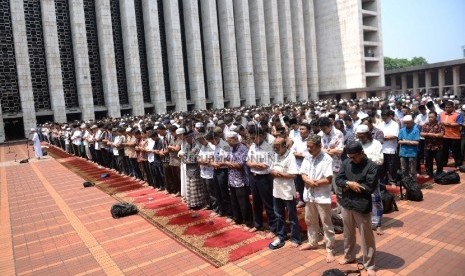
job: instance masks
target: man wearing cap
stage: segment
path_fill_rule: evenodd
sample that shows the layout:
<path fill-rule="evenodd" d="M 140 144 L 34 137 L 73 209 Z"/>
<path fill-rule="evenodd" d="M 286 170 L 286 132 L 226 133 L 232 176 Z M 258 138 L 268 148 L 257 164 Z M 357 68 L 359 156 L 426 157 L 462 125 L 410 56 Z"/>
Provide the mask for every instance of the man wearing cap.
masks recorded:
<path fill-rule="evenodd" d="M 394 119 L 394 111 L 390 110 L 383 110 L 381 115 L 382 121 L 379 126 L 379 128 L 384 134 L 383 151 L 384 159 L 383 168 L 380 173 L 380 178 L 383 184 L 396 183 L 398 166 L 398 160 L 399 160 L 397 152 L 398 143 L 397 138 L 399 131 L 399 125 Z"/>
<path fill-rule="evenodd" d="M 35 128 L 33 128 L 29 131 L 31 131 L 32 137 L 31 141 L 33 142 L 33 145 L 36 158 L 39 159 L 43 157 L 43 154 L 41 146 L 41 142 L 37 132 Z"/>
<path fill-rule="evenodd" d="M 418 146 L 420 138 L 420 132 L 418 128 L 414 125 L 413 119 L 411 115 L 405 115 L 402 119 L 404 126 L 400 129 L 398 137 L 400 148 L 399 154 L 401 167 L 401 172 L 403 175 L 410 174 L 415 180 L 417 175 L 416 166 L 416 159 L 418 151 Z"/>
<path fill-rule="evenodd" d="M 341 264 L 356 263 L 356 254 L 355 250 L 356 238 L 356 226 L 360 230 L 361 246 L 363 254 L 363 265 L 367 271 L 367 275 L 376 275 L 375 268 L 375 255 L 376 249 L 374 236 L 371 223 L 372 199 L 372 194 L 375 190 L 378 184 L 378 166 L 365 155 L 362 145 L 358 142 L 352 142 L 346 146 L 346 150 L 348 157 L 342 164 L 341 169 L 336 178 L 336 185 L 342 189 L 342 201 L 341 199 L 344 239 L 344 257 L 338 262 Z"/>
<path fill-rule="evenodd" d="M 448 165 L 447 164 L 449 157 L 449 152 L 451 149 L 455 162 L 454 166 L 458 167 L 462 165 L 462 160 L 460 144 L 461 138 L 460 129 L 464 121 L 462 114 L 455 111 L 453 102 L 447 101 L 445 104 L 445 112 L 440 113 L 439 122 L 444 126 L 444 130 L 442 154 L 442 160 L 444 165 Z"/>
<path fill-rule="evenodd" d="M 357 127 L 356 134 L 358 139 L 362 145 L 364 152 L 369 159 L 373 161 L 377 165 L 381 167 L 384 161 L 384 157 L 382 151 L 382 145 L 378 140 L 374 139 L 367 125 L 363 124 Z M 383 207 L 380 189 L 380 185 L 378 185 L 377 189 L 373 192 L 372 197 L 373 210 L 372 211 L 372 226 L 379 236 L 384 234 L 381 228 L 381 221 L 383 213 Z"/>

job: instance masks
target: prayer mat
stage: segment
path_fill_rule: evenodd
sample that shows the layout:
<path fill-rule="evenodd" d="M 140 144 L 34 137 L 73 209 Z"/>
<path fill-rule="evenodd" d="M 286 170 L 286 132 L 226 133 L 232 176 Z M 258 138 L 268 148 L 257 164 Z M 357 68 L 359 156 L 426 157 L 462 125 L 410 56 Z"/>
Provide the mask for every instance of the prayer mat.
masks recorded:
<path fill-rule="evenodd" d="M 267 249 L 271 240 L 265 238 L 263 232 L 249 233 L 237 225 L 231 225 L 223 217 L 210 218 L 210 211 L 203 210 L 197 211 L 189 210 L 185 203 L 179 198 L 156 190 L 152 187 L 146 186 L 130 177 L 122 175 L 79 157 L 72 156 L 53 146 L 50 146 L 49 154 L 71 171 L 81 176 L 84 180 L 93 182 L 98 188 L 122 202 L 134 203 L 139 208 L 139 215 L 181 244 L 217 267 L 223 266 L 229 262 L 238 260 L 263 249 Z M 110 176 L 103 179 L 99 176 L 106 173 Z"/>

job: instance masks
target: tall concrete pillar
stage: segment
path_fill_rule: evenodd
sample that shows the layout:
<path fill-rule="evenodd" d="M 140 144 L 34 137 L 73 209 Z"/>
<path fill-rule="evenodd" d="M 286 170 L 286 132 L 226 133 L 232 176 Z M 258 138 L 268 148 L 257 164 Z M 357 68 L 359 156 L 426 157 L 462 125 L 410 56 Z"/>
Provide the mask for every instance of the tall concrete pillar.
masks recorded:
<path fill-rule="evenodd" d="M 439 69 L 438 70 L 438 84 L 439 96 L 443 96 L 444 92 L 445 78 L 445 69 L 441 68 Z"/>
<path fill-rule="evenodd" d="M 187 111 L 187 106 L 186 87 L 185 85 L 183 57 L 181 35 L 181 31 L 178 1 L 168 0 L 163 0 L 163 7 L 165 26 L 167 49 L 169 69 L 169 75 L 171 91 L 171 96 L 172 102 L 176 104 L 175 111 Z"/>
<path fill-rule="evenodd" d="M 150 97 L 156 113 L 166 113 L 167 109 L 166 102 L 164 78 L 163 77 L 162 54 L 159 28 L 158 1 L 144 0 L 142 2 L 144 22 L 144 27 L 146 47 L 148 72 L 150 91 Z"/>
<path fill-rule="evenodd" d="M 413 72 L 413 91 L 414 95 L 418 93 L 419 93 L 419 77 L 417 72 Z"/>
<path fill-rule="evenodd" d="M 241 96 L 245 98 L 245 105 L 256 105 L 256 97 L 254 83 L 253 60 L 251 44 L 250 25 L 248 4 L 248 0 L 234 0 L 234 10 L 236 33 L 238 63 L 239 75 L 239 80 Z"/>
<path fill-rule="evenodd" d="M 318 76 L 318 64 L 317 55 L 316 40 L 315 21 L 314 8 L 313 1 L 307 1 L 302 1 L 303 3 L 302 9 L 303 9 L 305 40 L 306 65 L 307 67 L 307 83 L 308 91 L 312 100 L 317 100 L 318 98 L 319 85 Z"/>
<path fill-rule="evenodd" d="M 218 9 L 218 17 L 222 19 L 219 20 L 221 52 L 224 87 L 224 93 L 226 98 L 229 102 L 229 107 L 239 107 L 241 104 L 241 92 L 239 86 L 239 81 L 237 57 L 234 13 L 233 0 L 217 1 Z M 204 20 L 203 15 L 201 20 Z"/>
<path fill-rule="evenodd" d="M 396 91 L 397 89 L 397 83 L 396 76 L 390 76 L 391 82 L 391 89 L 392 91 Z"/>
<path fill-rule="evenodd" d="M 293 42 L 292 33 L 291 16 L 290 5 L 289 1 L 278 1 L 279 32 L 280 36 L 281 56 L 283 83 L 283 88 L 285 101 L 292 102 L 296 102 L 295 71 L 294 63 Z"/>
<path fill-rule="evenodd" d="M 404 72 L 401 76 L 401 89 L 402 93 L 406 93 L 407 91 L 407 74 L 405 73 Z"/>
<path fill-rule="evenodd" d="M 199 11 L 198 1 L 183 0 L 182 3 L 183 9 L 186 46 L 190 94 L 191 100 L 195 103 L 195 107 L 199 109 L 206 109 L 205 96 L 205 85 L 203 67 L 200 26 Z"/>
<path fill-rule="evenodd" d="M 295 78 L 296 96 L 298 101 L 308 101 L 307 72 L 306 58 L 305 35 L 304 28 L 303 9 L 302 0 L 290 0 L 291 16 L 292 30 L 293 46 L 294 60 L 295 74 Z"/>
<path fill-rule="evenodd" d="M 23 120 L 25 137 L 27 137 L 31 128 L 35 127 L 37 123 L 36 121 L 34 100 L 29 58 L 24 10 L 24 5 L 23 0 L 10 0 L 10 8 L 15 51 L 16 70 L 18 81 L 18 87 L 20 94 L 21 105 Z M 3 121 L 3 117 L 1 115 L 1 104 L 0 106 L 0 142 L 3 142 L 5 138 Z"/>
<path fill-rule="evenodd" d="M 431 84 L 431 72 L 430 70 L 426 70 L 425 73 L 425 89 L 427 94 L 430 94 Z"/>
<path fill-rule="evenodd" d="M 269 81 L 270 97 L 273 98 L 273 103 L 283 103 L 283 89 L 281 63 L 280 41 L 279 32 L 278 9 L 277 4 L 277 0 L 264 0 L 265 26 L 266 39 L 267 53 L 267 61 L 268 67 Z"/>
<path fill-rule="evenodd" d="M 250 22 L 252 49 L 255 92 L 260 104 L 270 104 L 270 89 L 267 58 L 267 50 L 265 28 L 264 0 L 249 0 Z"/>
<path fill-rule="evenodd" d="M 81 118 L 84 120 L 91 120 L 95 119 L 92 89 L 89 60 L 86 29 L 85 21 L 83 0 L 70 0 L 69 2 L 71 29 L 72 37 L 75 68 L 76 83 L 78 95 L 79 106 L 81 110 Z"/>
<path fill-rule="evenodd" d="M 133 0 L 119 0 L 122 33 L 126 76 L 127 80 L 128 97 L 129 103 L 132 108 L 132 114 L 137 116 L 145 113 L 144 107 L 142 83 L 139 50 L 137 34 L 137 27 L 135 15 L 135 8 Z"/>
<path fill-rule="evenodd" d="M 3 118 L 2 111 L 2 107 L 0 102 L 0 143 L 1 143 L 5 142 L 6 138 L 5 134 Z M 27 137 L 26 134 L 25 137 Z"/>
<path fill-rule="evenodd" d="M 57 27 L 55 8 L 55 0 L 41 0 L 40 3 L 41 7 L 43 31 L 44 33 L 44 43 L 46 58 L 48 83 L 50 95 L 51 105 L 53 112 L 55 122 L 66 122 L 67 120 L 66 115 L 61 66 Z"/>
<path fill-rule="evenodd" d="M 460 96 L 460 91 L 459 87 L 460 81 L 460 68 L 459 66 L 455 66 L 452 68 L 453 76 L 453 94 L 459 96 Z"/>
<path fill-rule="evenodd" d="M 213 103 L 213 108 L 224 108 L 223 83 L 223 78 L 221 74 L 220 40 L 218 27 L 217 4 L 215 0 L 205 0 L 201 2 L 201 12 L 204 50 L 207 79 L 208 97 Z"/>
<path fill-rule="evenodd" d="M 121 108 L 119 99 L 117 77 L 115 55 L 113 40 L 113 36 L 111 16 L 110 5 L 110 0 L 100 0 L 95 2 L 96 15 L 99 49 L 101 70 L 103 89 L 105 104 L 107 108 L 107 115 L 110 117 L 121 117 Z"/>

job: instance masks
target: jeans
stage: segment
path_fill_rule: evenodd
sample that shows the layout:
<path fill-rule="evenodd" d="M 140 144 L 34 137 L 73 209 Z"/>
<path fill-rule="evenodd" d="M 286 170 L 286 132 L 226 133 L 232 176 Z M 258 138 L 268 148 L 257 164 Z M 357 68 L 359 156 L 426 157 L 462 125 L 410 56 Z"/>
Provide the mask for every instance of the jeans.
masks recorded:
<path fill-rule="evenodd" d="M 288 216 L 290 224 L 290 228 L 291 232 L 290 240 L 295 243 L 300 244 L 301 242 L 301 234 L 299 222 L 297 214 L 295 199 L 289 200 L 285 200 L 278 198 L 274 198 L 273 204 L 274 208 L 274 212 L 276 217 L 276 229 L 277 235 L 281 241 L 285 241 L 287 236 L 286 232 L 285 221 L 286 216 L 285 215 L 285 207 L 288 211 Z"/>

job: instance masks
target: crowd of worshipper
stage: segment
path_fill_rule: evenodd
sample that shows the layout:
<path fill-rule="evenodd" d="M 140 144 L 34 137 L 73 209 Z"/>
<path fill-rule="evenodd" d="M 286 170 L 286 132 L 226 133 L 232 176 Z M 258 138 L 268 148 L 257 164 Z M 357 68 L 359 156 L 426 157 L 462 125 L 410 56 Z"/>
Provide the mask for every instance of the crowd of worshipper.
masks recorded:
<path fill-rule="evenodd" d="M 355 262 L 355 227 L 359 228 L 364 249 L 363 262 L 370 275 L 374 275 L 375 233 L 382 236 L 381 220 L 383 207 L 380 192 L 387 185 L 396 185 L 399 172 L 417 177 L 417 173 L 432 176 L 442 171 L 452 150 L 455 166 L 461 166 L 464 149 L 463 109 L 455 96 L 435 98 L 423 95 L 349 100 L 325 100 L 262 106 L 190 111 L 106 119 L 65 124 L 45 124 L 38 127 L 37 131 L 42 140 L 61 148 L 65 151 L 131 177 L 162 192 L 181 197 L 192 210 L 209 209 L 212 217 L 223 216 L 229 223 L 239 225 L 245 231 L 266 231 L 266 236 L 273 240 L 269 245 L 269 249 L 279 249 L 290 239 L 290 246 L 302 249 L 316 249 L 323 245 L 319 243 L 320 219 L 324 236 L 323 246 L 327 253 L 326 261 L 333 262 L 335 235 L 331 219 L 331 195 L 336 194 L 338 209 L 344 223 L 345 249 L 340 263 Z M 297 216 L 298 208 L 304 208 L 308 240 L 303 244 Z M 285 228 L 286 215 L 290 223 L 289 238 Z M 262 211 L 266 212 L 266 224 L 263 220 Z M 433 159 L 436 163 L 434 172 Z"/>

